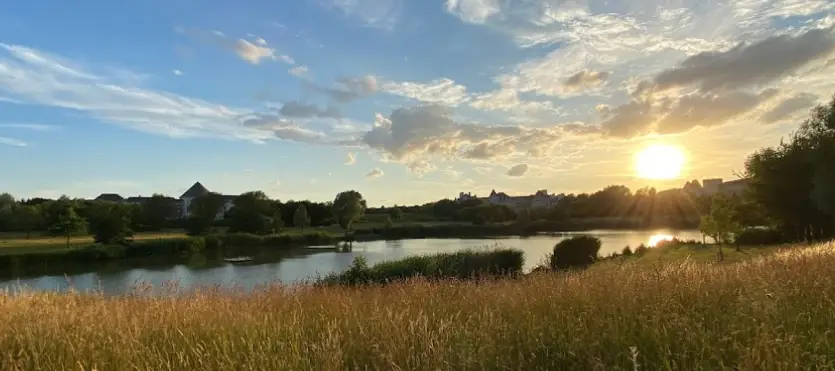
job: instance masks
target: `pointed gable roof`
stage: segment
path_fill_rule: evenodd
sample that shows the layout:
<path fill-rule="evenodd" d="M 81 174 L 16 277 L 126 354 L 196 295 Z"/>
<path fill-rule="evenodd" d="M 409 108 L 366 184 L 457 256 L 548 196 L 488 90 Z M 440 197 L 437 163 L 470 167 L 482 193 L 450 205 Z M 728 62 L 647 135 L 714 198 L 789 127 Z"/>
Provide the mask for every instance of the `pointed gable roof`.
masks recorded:
<path fill-rule="evenodd" d="M 187 190 L 184 194 L 180 196 L 180 199 L 190 198 L 194 198 L 205 195 L 210 193 L 209 190 L 204 187 L 200 182 L 197 182 Z"/>

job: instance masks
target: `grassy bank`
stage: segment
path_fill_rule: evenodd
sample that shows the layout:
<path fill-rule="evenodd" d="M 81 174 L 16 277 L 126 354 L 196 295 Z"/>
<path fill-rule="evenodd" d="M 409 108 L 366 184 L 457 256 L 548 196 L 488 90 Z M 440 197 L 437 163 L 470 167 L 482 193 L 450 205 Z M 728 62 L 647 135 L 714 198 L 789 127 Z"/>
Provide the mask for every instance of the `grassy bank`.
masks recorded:
<path fill-rule="evenodd" d="M 12 370 L 47 369 L 263 370 L 416 369 L 633 370 L 835 370 L 835 336 L 830 329 L 835 317 L 835 281 L 822 278 L 835 276 L 835 249 L 823 246 L 785 251 L 735 264 L 705 264 L 692 262 L 661 264 L 608 263 L 577 274 L 536 274 L 520 280 L 433 282 L 417 280 L 376 287 L 272 287 L 248 295 L 212 290 L 156 299 L 137 295 L 110 299 L 97 296 L 36 293 L 0 298 L 0 368 Z"/>

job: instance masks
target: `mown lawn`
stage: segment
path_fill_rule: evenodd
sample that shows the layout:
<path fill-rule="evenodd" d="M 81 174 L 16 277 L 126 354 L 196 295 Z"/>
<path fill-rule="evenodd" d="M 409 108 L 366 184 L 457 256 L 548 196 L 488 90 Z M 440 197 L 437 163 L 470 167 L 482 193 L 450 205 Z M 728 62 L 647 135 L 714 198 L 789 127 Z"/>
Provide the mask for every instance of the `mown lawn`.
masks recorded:
<path fill-rule="evenodd" d="M 758 370 L 835 370 L 835 304 L 835 248 L 826 244 L 812 247 L 784 249 L 736 263 L 702 263 L 693 258 L 679 259 L 683 251 L 655 252 L 667 257 L 649 265 L 640 259 L 601 263 L 594 269 L 572 273 L 542 273 L 515 280 L 426 282 L 421 280 L 364 288 L 296 286 L 274 286 L 249 293 L 212 290 L 152 298 L 141 293 L 109 299 L 98 295 L 33 293 L 0 296 L 0 369 L 17 370 L 231 370 Z"/>

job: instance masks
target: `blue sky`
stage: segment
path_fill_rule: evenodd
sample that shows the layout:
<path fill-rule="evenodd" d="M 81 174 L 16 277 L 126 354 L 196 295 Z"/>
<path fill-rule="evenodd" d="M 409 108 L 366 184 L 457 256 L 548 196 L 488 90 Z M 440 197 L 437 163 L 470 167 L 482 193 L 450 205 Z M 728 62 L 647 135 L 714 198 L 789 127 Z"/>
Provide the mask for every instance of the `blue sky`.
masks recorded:
<path fill-rule="evenodd" d="M 5 5 L 0 14 L 0 189 L 21 197 L 93 196 L 112 191 L 127 196 L 159 192 L 176 196 L 197 180 L 215 191 L 230 194 L 259 189 L 276 198 L 327 200 L 346 188 L 360 190 L 372 204 L 412 204 L 453 196 L 464 190 L 484 195 L 493 189 L 524 195 L 543 188 L 555 193 L 592 191 L 607 185 L 673 187 L 693 178 L 732 177 L 752 150 L 775 143 L 792 130 L 813 105 L 824 102 L 835 93 L 835 33 L 835 4 L 825 0 L 682 0 L 678 1 L 580 0 L 438 0 L 160 1 L 133 2 L 32 0 Z M 633 153 L 655 142 L 680 146 L 689 158 L 681 178 L 664 181 L 640 180 L 631 169 Z"/>

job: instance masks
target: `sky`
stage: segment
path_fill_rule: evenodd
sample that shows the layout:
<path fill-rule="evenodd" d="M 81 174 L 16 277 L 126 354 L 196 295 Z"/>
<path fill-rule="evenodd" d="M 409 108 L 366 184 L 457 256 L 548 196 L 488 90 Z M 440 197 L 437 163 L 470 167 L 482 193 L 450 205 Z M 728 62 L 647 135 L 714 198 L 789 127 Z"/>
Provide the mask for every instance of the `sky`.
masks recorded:
<path fill-rule="evenodd" d="M 470 192 L 484 196 L 494 189 L 511 194 L 592 192 L 608 185 L 676 187 L 690 179 L 737 178 L 747 155 L 792 133 L 814 105 L 827 102 L 835 91 L 835 3 L 828 0 L 304 0 L 287 1 L 147 0 L 141 2 L 32 0 L 6 3 L 0 11 L 0 190 L 21 198 L 70 196 L 92 198 L 103 192 L 128 196 L 160 193 L 177 196 L 198 180 L 211 190 L 230 195 L 258 189 L 277 199 L 332 200 L 339 191 L 358 189 L 371 205 L 416 204 Z M 637 178 L 632 160 L 636 151 L 658 143 L 681 147 L 688 159 L 680 178 L 661 181 Z"/>

